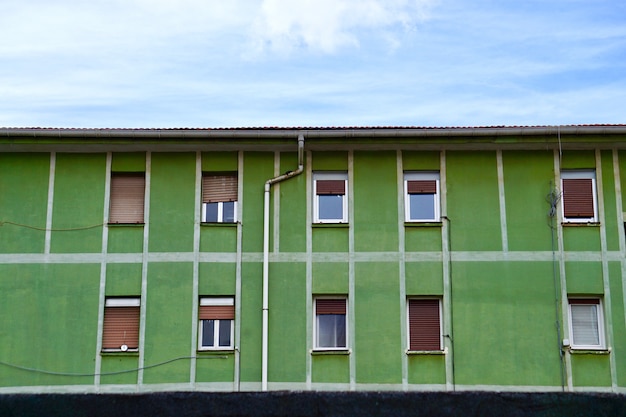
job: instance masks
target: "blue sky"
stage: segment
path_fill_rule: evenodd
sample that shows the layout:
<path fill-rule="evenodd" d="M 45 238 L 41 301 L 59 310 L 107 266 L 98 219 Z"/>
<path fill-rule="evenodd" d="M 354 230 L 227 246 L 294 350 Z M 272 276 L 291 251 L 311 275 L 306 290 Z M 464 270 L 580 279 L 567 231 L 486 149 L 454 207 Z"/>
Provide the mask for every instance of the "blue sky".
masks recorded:
<path fill-rule="evenodd" d="M 220 0 L 1 0 L 0 5 L 0 127 L 247 127 L 270 126 L 456 126 L 626 123 L 626 2 L 619 0 Z"/>

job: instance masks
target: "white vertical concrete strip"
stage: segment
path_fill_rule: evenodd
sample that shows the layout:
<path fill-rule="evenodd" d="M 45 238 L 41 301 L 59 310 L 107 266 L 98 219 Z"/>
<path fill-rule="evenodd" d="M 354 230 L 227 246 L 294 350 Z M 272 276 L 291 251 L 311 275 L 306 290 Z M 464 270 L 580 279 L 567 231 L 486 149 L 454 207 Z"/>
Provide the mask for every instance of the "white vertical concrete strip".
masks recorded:
<path fill-rule="evenodd" d="M 508 242 L 507 225 L 506 208 L 505 201 L 504 178 L 502 151 L 498 149 L 496 153 L 497 159 L 497 166 L 498 184 L 499 194 L 500 216 L 502 247 L 503 252 L 508 252 Z"/>
<path fill-rule="evenodd" d="M 98 319 L 97 335 L 94 370 L 94 385 L 98 388 L 100 384 L 101 360 L 100 350 L 102 339 L 102 332 L 104 316 L 104 311 L 106 288 L 107 250 L 108 252 L 108 224 L 110 201 L 110 184 L 112 155 L 109 151 L 106 156 L 105 181 L 103 220 L 102 245 L 101 249 L 102 253 L 99 289 Z"/>
<path fill-rule="evenodd" d="M 238 191 L 236 245 L 236 270 L 235 293 L 235 327 L 234 344 L 235 348 L 234 355 L 234 370 L 233 391 L 240 391 L 240 365 L 241 355 L 240 351 L 241 321 L 242 263 L 242 240 L 243 228 L 242 230 L 243 198 L 244 155 L 243 151 L 238 151 Z"/>
<path fill-rule="evenodd" d="M 399 353 L 401 358 L 402 378 L 402 386 L 404 391 L 408 391 L 408 358 L 405 350 L 408 345 L 408 325 L 407 310 L 406 306 L 407 302 L 406 286 L 405 247 L 405 228 L 404 224 L 405 214 L 405 210 L 403 161 L 402 150 L 396 151 L 397 182 L 398 226 L 398 243 L 399 265 L 399 292 L 400 322 L 401 348 Z"/>
<path fill-rule="evenodd" d="M 306 277 L 306 344 L 308 353 L 306 356 L 306 389 L 311 391 L 312 385 L 312 358 L 310 353 L 313 348 L 313 341 L 312 337 L 313 329 L 313 305 L 312 300 L 313 296 L 312 289 L 313 276 L 312 269 L 312 206 L 313 202 L 312 189 L 312 155 L 310 151 L 306 151 L 306 156 L 307 160 L 305 165 L 306 185 Z"/>
<path fill-rule="evenodd" d="M 151 152 L 147 150 L 146 155 L 145 190 L 144 199 L 144 222 L 143 239 L 142 262 L 141 292 L 140 297 L 140 321 L 139 338 L 138 379 L 137 381 L 138 389 L 141 389 L 143 382 L 145 359 L 145 338 L 146 316 L 146 307 L 148 284 L 148 267 L 150 216 L 150 201 L 151 179 Z"/>
<path fill-rule="evenodd" d="M 447 216 L 447 176 L 446 153 L 445 150 L 440 152 L 440 207 L 442 219 L 441 235 L 442 241 L 442 246 L 443 300 L 443 324 L 444 340 L 444 345 L 448 352 L 445 356 L 446 388 L 449 391 L 455 391 L 454 358 L 454 339 L 452 322 L 453 314 L 452 300 L 451 261 L 450 242 L 449 238 L 450 228 L 450 221 Z"/>
<path fill-rule="evenodd" d="M 619 152 L 617 149 L 613 149 L 613 171 L 615 186 L 616 202 L 616 206 L 618 227 L 624 226 L 623 199 L 621 184 L 621 179 L 619 161 Z M 626 299 L 626 258 L 623 256 L 626 251 L 626 237 L 623 229 L 622 228 L 618 234 L 619 240 L 619 249 L 622 256 L 620 256 L 621 268 L 622 300 L 622 304 Z M 625 316 L 624 318 L 626 322 L 626 309 L 624 309 Z M 612 314 L 609 310 L 607 314 Z"/>
<path fill-rule="evenodd" d="M 605 311 L 604 318 L 605 316 L 606 331 L 605 333 L 607 346 L 613 346 L 613 334 L 612 315 L 611 298 L 609 268 L 607 254 L 606 222 L 604 204 L 604 190 L 602 176 L 602 157 L 600 149 L 596 149 L 595 153 L 596 167 L 596 181 L 598 208 L 598 217 L 600 224 L 601 257 L 602 261 L 603 288 L 604 292 L 603 305 Z M 617 374 L 615 358 L 615 354 L 609 354 L 611 377 L 611 384 L 614 392 L 617 387 Z"/>
<path fill-rule="evenodd" d="M 44 254 L 46 255 L 50 254 L 51 242 L 52 228 L 53 208 L 54 194 L 54 190 L 56 167 L 56 152 L 51 152 L 50 157 L 49 175 L 48 190 L 47 209 L 46 220 L 46 226 L 44 248 Z"/>
<path fill-rule="evenodd" d="M 196 155 L 195 177 L 194 218 L 193 247 L 192 291 L 191 332 L 190 367 L 190 385 L 195 388 L 197 363 L 196 356 L 197 347 L 198 317 L 198 311 L 199 295 L 198 291 L 199 273 L 200 230 L 201 203 L 202 193 L 202 165 L 201 152 L 197 150 Z"/>
<path fill-rule="evenodd" d="M 273 252 L 279 252 L 280 250 L 279 244 L 280 216 L 280 182 L 273 185 L 273 221 L 272 219 Z M 274 152 L 274 177 L 280 176 L 280 152 Z"/>
<path fill-rule="evenodd" d="M 563 229 L 562 223 L 563 221 L 561 205 L 563 203 L 561 194 L 559 205 L 556 209 L 556 213 L 557 218 L 555 227 L 557 228 L 557 242 L 558 246 L 557 250 L 559 263 L 559 279 L 561 294 L 561 308 L 563 321 L 562 332 L 563 339 L 570 339 L 569 326 L 568 301 L 564 254 Z M 554 162 L 554 187 L 562 194 L 560 177 L 561 163 L 561 157 L 560 150 L 554 150 L 553 156 Z M 573 383 L 571 357 L 569 350 L 565 350 L 564 353 L 566 378 L 567 384 L 567 391 L 573 391 Z"/>
<path fill-rule="evenodd" d="M 355 263 L 354 258 L 355 252 L 354 209 L 354 155 L 351 149 L 348 154 L 348 205 L 349 235 L 348 239 L 349 249 L 349 276 L 348 313 L 349 321 L 348 326 L 349 348 L 351 352 L 349 360 L 350 384 L 350 390 L 353 391 L 356 389 L 356 363 L 355 340 L 355 306 L 356 302 L 355 291 Z"/>

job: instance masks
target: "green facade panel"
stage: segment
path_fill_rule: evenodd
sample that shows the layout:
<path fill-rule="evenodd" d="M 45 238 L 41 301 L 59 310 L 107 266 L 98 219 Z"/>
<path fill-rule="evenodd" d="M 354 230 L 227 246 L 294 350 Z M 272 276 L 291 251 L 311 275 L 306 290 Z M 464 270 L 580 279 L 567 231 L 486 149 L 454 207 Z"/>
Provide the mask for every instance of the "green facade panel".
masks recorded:
<path fill-rule="evenodd" d="M 226 295 L 231 296 L 235 295 L 237 275 L 237 264 L 230 262 L 200 262 L 199 267 L 198 288 L 200 296 L 209 296 Z"/>
<path fill-rule="evenodd" d="M 278 242 L 280 251 L 283 252 L 306 252 L 306 239 L 304 232 L 308 226 L 306 222 L 307 205 L 306 192 L 306 175 L 303 173 L 278 184 L 280 203 L 279 234 L 280 238 Z M 280 153 L 280 172 L 281 174 L 291 171 L 295 171 L 298 166 L 297 154 L 293 153 Z M 273 248 L 277 246 L 272 233 L 271 246 Z M 272 205 L 276 196 L 276 192 L 272 196 Z M 272 227 L 276 228 L 276 224 Z"/>
<path fill-rule="evenodd" d="M 397 159 L 395 152 L 354 152 L 354 220 L 354 238 L 355 250 L 359 252 L 389 252 L 398 250 L 398 190 L 389 184 L 398 184 L 396 171 Z"/>
<path fill-rule="evenodd" d="M 439 296 L 443 295 L 443 264 L 440 262 L 405 262 L 405 282 L 406 294 L 410 296 L 435 295 Z"/>
<path fill-rule="evenodd" d="M 550 207 L 546 199 L 551 189 L 555 187 L 554 180 L 554 154 L 549 151 L 542 152 L 534 151 L 530 152 L 511 151 L 502 153 L 505 200 L 506 204 L 506 217 L 508 248 L 512 251 L 548 251 L 552 250 L 551 232 L 548 214 Z M 554 243 L 556 249 L 556 239 Z"/>
<path fill-rule="evenodd" d="M 453 326 L 455 383 L 463 385 L 557 386 L 561 384 L 560 373 L 559 342 L 555 322 L 555 291 L 552 264 L 547 262 L 455 262 L 452 266 L 452 278 Z"/>
<path fill-rule="evenodd" d="M 341 294 L 343 295 L 348 294 L 349 288 L 349 264 L 344 262 L 316 262 L 312 264 L 312 290 L 314 294 L 323 295 Z"/>
<path fill-rule="evenodd" d="M 106 267 L 106 287 L 105 292 L 106 296 L 141 296 L 142 272 L 142 264 L 136 263 L 109 263 Z"/>
<path fill-rule="evenodd" d="M 48 187 L 50 155 L 46 153 L 18 154 L 6 153 L 0 155 L 0 228 L 0 253 L 44 253 L 48 191 Z"/>
<path fill-rule="evenodd" d="M 565 262 L 565 269 L 568 295 L 602 295 L 604 291 L 602 264 L 599 262 Z"/>
<path fill-rule="evenodd" d="M 39 385 L 94 384 L 94 355 L 96 351 L 100 265 L 88 264 L 32 264 L 26 265 L 6 264 L 0 266 L 0 294 L 4 295 L 0 306 L 0 341 L 0 356 L 4 359 L 0 376 L 0 386 Z M 75 374 L 87 374 L 82 377 Z"/>
<path fill-rule="evenodd" d="M 446 380 L 445 355 L 410 355 L 408 358 L 408 383 L 416 385 L 425 385 L 429 386 L 436 385 L 446 385 Z"/>
<path fill-rule="evenodd" d="M 143 253 L 144 231 L 144 225 L 119 224 L 121 225 L 108 225 L 107 250 L 111 253 Z"/>
<path fill-rule="evenodd" d="M 306 319 L 307 315 L 306 306 L 306 265 L 302 263 L 277 263 L 271 265 L 270 272 L 271 279 L 270 283 L 269 298 L 271 307 L 269 311 L 269 357 L 273 359 L 269 364 L 268 377 L 270 381 L 289 382 L 298 382 L 306 380 L 307 330 Z M 289 320 L 284 319 L 289 316 Z"/>
<path fill-rule="evenodd" d="M 57 153 L 56 158 L 54 185 L 54 200 L 52 218 L 51 252 L 58 253 L 75 253 L 102 252 L 102 234 L 104 219 L 105 179 L 105 170 L 106 154 L 71 154 Z"/>
<path fill-rule="evenodd" d="M 150 201 L 149 248 L 150 252 L 188 252 L 193 250 L 194 211 L 196 202 L 195 175 L 195 153 L 152 153 L 151 158 L 150 191 Z"/>
<path fill-rule="evenodd" d="M 446 180 L 448 216 L 450 220 L 450 242 L 452 250 L 459 251 L 502 251 L 499 197 L 496 152 L 446 152 L 446 165 L 447 169 Z"/>
<path fill-rule="evenodd" d="M 399 304 L 400 295 L 398 281 L 399 272 L 397 263 L 384 263 L 364 262 L 355 264 L 355 292 L 353 298 L 355 316 L 353 320 L 355 329 L 354 353 L 356 357 L 356 377 L 357 383 L 387 384 L 398 384 L 402 382 L 401 359 L 397 353 L 403 351 L 400 338 L 402 323 L 400 317 L 402 307 Z"/>
<path fill-rule="evenodd" d="M 190 321 L 194 304 L 192 294 L 192 263 L 148 263 L 147 286 L 147 291 L 145 295 L 145 336 L 144 349 L 145 353 L 144 366 L 159 365 L 144 370 L 143 379 L 145 383 L 177 383 L 190 381 L 190 370 L 189 357 L 191 344 L 196 342 L 191 340 L 192 330 L 197 324 Z"/>

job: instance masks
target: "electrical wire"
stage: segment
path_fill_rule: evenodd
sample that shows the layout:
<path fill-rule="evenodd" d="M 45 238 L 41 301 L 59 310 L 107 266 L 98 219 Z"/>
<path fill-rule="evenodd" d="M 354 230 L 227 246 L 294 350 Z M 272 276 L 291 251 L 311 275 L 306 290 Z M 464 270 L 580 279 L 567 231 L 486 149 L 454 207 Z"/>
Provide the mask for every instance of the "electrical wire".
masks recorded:
<path fill-rule="evenodd" d="M 126 373 L 130 373 L 162 366 L 176 361 L 188 359 L 227 359 L 228 355 L 209 355 L 205 356 L 184 356 L 178 357 L 161 362 L 137 368 L 117 371 L 98 373 L 79 373 L 63 372 L 51 371 L 27 367 L 13 364 L 2 361 L 0 361 L 0 365 L 25 371 L 50 375 L 62 376 L 81 377 L 104 376 L 117 375 Z"/>
<path fill-rule="evenodd" d="M 551 230 L 551 239 L 553 274 L 553 283 L 555 294 L 555 324 L 557 335 L 557 345 L 559 352 L 562 390 L 565 391 L 565 373 L 564 358 L 561 343 L 561 328 L 559 308 L 560 307 L 559 286 L 557 278 L 557 265 L 555 243 L 555 234 L 556 232 L 555 219 L 557 212 L 557 207 L 562 195 L 560 191 L 550 182 L 550 192 L 546 195 L 546 200 L 550 206 L 548 213 L 548 225 Z"/>
<path fill-rule="evenodd" d="M 8 221 L 0 221 L 0 227 L 6 224 L 21 227 L 27 228 L 39 231 L 51 231 L 53 232 L 72 231 L 86 230 L 104 226 L 105 223 L 73 228 L 54 228 L 48 229 L 44 227 L 39 227 Z"/>

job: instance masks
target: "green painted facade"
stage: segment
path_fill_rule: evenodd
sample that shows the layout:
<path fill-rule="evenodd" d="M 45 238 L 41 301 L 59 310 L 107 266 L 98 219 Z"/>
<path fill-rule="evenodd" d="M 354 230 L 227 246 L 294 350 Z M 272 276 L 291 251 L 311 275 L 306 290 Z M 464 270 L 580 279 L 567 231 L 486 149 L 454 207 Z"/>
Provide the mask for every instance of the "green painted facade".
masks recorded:
<path fill-rule="evenodd" d="M 303 173 L 271 186 L 269 210 L 269 285 L 267 383 L 269 390 L 473 390 L 626 392 L 626 244 L 624 222 L 626 175 L 626 128 L 582 128 L 474 129 L 287 129 L 165 130 L 89 130 L 3 129 L 0 142 L 0 392 L 136 392 L 168 390 L 251 391 L 262 390 L 264 185 L 267 180 L 298 168 L 297 138 L 304 137 Z M 592 170 L 596 172 L 597 223 L 564 224 L 560 200 L 552 218 L 547 196 L 560 186 L 560 170 Z M 106 297 L 138 297 L 141 301 L 139 351 L 101 352 L 103 314 Z M 233 297 L 235 304 L 234 349 L 199 352 L 197 314 L 200 297 Z M 146 177 L 145 224 L 117 225 L 107 223 L 111 173 L 139 173 Z M 200 222 L 202 173 L 236 173 L 238 178 L 238 223 L 209 224 Z M 441 221 L 421 223 L 405 223 L 403 172 L 439 172 Z M 324 171 L 347 173 L 348 222 L 344 224 L 313 224 L 313 174 Z M 347 298 L 347 348 L 339 351 L 314 350 L 314 299 L 318 296 L 342 296 Z M 441 301 L 442 350 L 408 352 L 407 299 L 435 298 Z M 568 297 L 600 298 L 605 341 L 603 349 L 576 350 L 569 347 Z"/>

